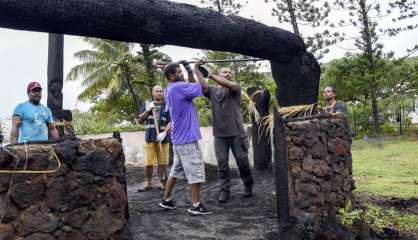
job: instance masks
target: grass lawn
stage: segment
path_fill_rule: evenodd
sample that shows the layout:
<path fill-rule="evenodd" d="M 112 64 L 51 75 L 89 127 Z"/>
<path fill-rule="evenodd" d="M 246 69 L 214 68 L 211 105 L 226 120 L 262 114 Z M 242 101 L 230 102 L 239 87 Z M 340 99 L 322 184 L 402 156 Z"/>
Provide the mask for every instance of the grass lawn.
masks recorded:
<path fill-rule="evenodd" d="M 355 140 L 352 145 L 353 169 L 353 175 L 355 176 L 357 192 L 367 192 L 376 195 L 387 196 L 391 196 L 403 198 L 418 197 L 418 140 L 386 140 L 382 141 L 379 147 L 377 143 L 367 142 L 363 140 Z"/>

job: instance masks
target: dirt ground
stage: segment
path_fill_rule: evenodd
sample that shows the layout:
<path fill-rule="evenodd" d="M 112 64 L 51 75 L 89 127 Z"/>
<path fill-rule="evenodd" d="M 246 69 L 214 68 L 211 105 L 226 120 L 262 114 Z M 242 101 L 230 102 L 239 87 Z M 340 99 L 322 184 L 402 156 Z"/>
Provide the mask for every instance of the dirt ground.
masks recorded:
<path fill-rule="evenodd" d="M 234 170 L 233 174 L 230 201 L 225 204 L 218 203 L 217 198 L 218 190 L 216 178 L 217 174 L 215 167 L 208 165 L 206 169 L 207 180 L 202 189 L 201 198 L 203 203 L 215 213 L 205 216 L 192 216 L 186 211 L 190 206 L 190 186 L 180 179 L 177 183 L 172 198 L 177 202 L 178 208 L 174 210 L 164 210 L 157 206 L 163 195 L 163 191 L 158 190 L 154 187 L 151 191 L 140 193 L 135 191 L 144 181 L 144 168 L 132 167 L 127 168 L 128 194 L 130 214 L 130 230 L 134 239 L 160 240 L 171 239 L 229 239 L 233 240 L 258 239 L 277 239 L 278 230 L 275 195 L 273 195 L 274 183 L 272 173 L 254 172 L 255 184 L 253 198 L 243 198 L 243 185 L 238 175 Z"/>

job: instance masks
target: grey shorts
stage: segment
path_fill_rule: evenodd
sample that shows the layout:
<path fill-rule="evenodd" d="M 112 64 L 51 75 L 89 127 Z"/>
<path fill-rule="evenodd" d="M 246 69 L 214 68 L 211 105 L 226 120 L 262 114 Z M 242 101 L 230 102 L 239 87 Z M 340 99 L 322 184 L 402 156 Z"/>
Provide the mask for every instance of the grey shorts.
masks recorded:
<path fill-rule="evenodd" d="M 189 144 L 179 145 L 173 145 L 174 158 L 172 167 L 170 172 L 170 176 L 181 179 L 187 179 L 188 184 L 201 183 L 205 182 L 205 168 L 203 159 L 201 151 L 197 142 L 187 143 Z"/>

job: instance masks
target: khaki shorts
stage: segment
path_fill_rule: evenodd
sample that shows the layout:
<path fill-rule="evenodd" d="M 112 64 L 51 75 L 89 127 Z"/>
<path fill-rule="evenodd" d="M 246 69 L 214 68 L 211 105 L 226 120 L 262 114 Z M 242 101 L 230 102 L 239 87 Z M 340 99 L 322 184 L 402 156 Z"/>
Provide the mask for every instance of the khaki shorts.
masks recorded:
<path fill-rule="evenodd" d="M 203 159 L 201 151 L 197 142 L 193 142 L 188 144 L 180 145 L 173 145 L 173 149 L 174 155 L 173 165 L 170 172 L 170 176 L 181 179 L 187 179 L 189 184 L 201 183 L 205 182 L 205 168 Z"/>
<path fill-rule="evenodd" d="M 161 143 L 161 152 L 160 149 L 160 143 L 158 142 L 146 142 L 145 145 L 145 154 L 146 152 L 145 166 L 152 166 L 156 164 L 161 165 L 167 165 L 168 161 L 169 143 Z"/>

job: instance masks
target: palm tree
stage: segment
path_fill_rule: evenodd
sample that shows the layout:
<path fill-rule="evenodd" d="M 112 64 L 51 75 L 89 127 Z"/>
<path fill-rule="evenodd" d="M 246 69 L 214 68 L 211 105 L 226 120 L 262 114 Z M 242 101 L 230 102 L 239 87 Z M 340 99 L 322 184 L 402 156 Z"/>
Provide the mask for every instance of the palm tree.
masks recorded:
<path fill-rule="evenodd" d="M 138 83 L 147 87 L 151 94 L 152 87 L 157 83 L 162 85 L 157 78 L 161 77 L 161 72 L 157 72 L 153 64 L 154 60 L 162 62 L 172 62 L 171 58 L 166 54 L 158 50 L 159 45 L 145 44 L 140 44 L 141 50 L 137 51 L 138 55 L 137 56 L 137 61 L 143 64 L 145 71 L 145 77 L 142 81 Z"/>
<path fill-rule="evenodd" d="M 103 97 L 121 96 L 119 95 L 127 90 L 133 101 L 137 109 L 141 104 L 137 87 L 135 87 L 134 80 L 139 78 L 143 78 L 145 74 L 145 70 L 143 65 L 139 64 L 134 54 L 134 44 L 103 39 L 91 38 L 85 37 L 83 40 L 92 46 L 93 50 L 81 50 L 74 54 L 75 58 L 79 59 L 82 63 L 73 67 L 68 74 L 66 80 L 71 81 L 82 79 L 82 86 L 86 88 L 80 94 L 77 98 L 84 101 L 97 99 Z"/>

